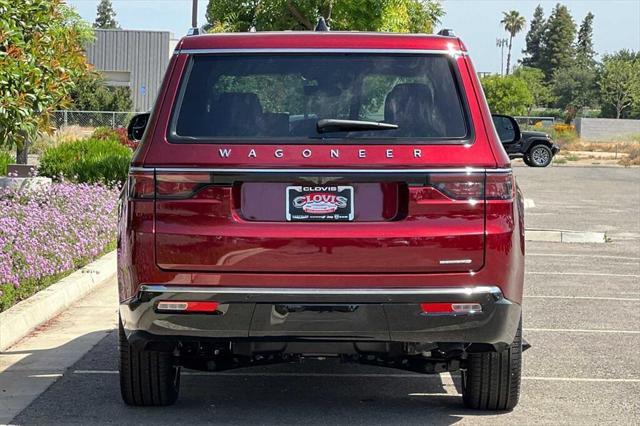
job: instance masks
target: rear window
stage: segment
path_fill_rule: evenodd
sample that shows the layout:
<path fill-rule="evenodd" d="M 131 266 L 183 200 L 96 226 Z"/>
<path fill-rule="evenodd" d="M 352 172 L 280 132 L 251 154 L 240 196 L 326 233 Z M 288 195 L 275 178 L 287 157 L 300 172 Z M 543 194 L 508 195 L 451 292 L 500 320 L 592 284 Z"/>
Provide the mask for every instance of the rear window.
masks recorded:
<path fill-rule="evenodd" d="M 181 85 L 180 94 L 175 104 L 169 138 L 173 142 L 205 142 L 217 139 L 282 139 L 289 140 L 334 138 L 383 140 L 396 139 L 444 140 L 466 140 L 469 132 L 464 106 L 453 65 L 447 55 L 425 55 L 355 54 L 317 54 L 193 55 Z M 351 120 L 397 124 L 397 129 L 376 130 L 366 129 L 341 129 L 318 133 L 317 122 L 322 119 Z"/>

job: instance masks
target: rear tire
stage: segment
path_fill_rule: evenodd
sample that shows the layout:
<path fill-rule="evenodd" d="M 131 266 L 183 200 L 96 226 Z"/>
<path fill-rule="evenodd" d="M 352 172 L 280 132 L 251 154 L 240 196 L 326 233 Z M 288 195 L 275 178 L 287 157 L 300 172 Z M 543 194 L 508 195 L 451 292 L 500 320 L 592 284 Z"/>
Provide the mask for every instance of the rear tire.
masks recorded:
<path fill-rule="evenodd" d="M 120 323 L 119 332 L 120 366 L 119 367 L 121 394 L 125 403 L 132 406 L 165 406 L 174 404 L 178 397 L 180 380 L 180 368 L 174 365 L 171 354 L 163 352 L 140 350 L 129 344 L 122 325 Z"/>
<path fill-rule="evenodd" d="M 472 409 L 502 411 L 511 410 L 517 405 L 520 391 L 522 346 L 522 327 L 520 321 L 514 341 L 509 348 L 501 352 L 493 352 L 470 354 L 468 359 L 467 370 L 462 372 L 462 385 L 463 401 L 465 406 Z"/>

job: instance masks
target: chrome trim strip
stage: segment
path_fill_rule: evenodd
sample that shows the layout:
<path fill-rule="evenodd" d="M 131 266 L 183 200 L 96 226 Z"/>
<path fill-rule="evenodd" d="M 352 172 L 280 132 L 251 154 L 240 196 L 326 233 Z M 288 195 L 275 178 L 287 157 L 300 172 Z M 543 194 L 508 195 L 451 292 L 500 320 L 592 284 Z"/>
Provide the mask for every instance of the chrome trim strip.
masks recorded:
<path fill-rule="evenodd" d="M 472 259 L 444 259 L 446 260 L 441 260 L 440 259 L 439 264 L 443 265 L 458 264 L 468 264 L 472 263 Z"/>
<path fill-rule="evenodd" d="M 462 51 L 455 49 L 378 49 L 364 48 L 360 49 L 356 48 L 250 48 L 242 49 L 207 48 L 203 49 L 181 49 L 177 54 L 215 54 L 224 53 L 228 54 L 249 53 L 316 53 L 320 52 L 331 53 L 376 53 L 426 54 L 444 54 L 454 56 L 466 56 L 467 52 Z"/>
<path fill-rule="evenodd" d="M 285 168 L 277 169 L 255 168 L 200 168 L 196 167 L 186 168 L 158 167 L 160 168 L 148 167 L 131 167 L 130 172 L 172 172 L 176 173 L 191 172 L 228 173 L 234 174 L 241 173 L 333 173 L 352 173 L 356 174 L 361 173 L 378 173 L 382 174 L 397 173 L 497 173 L 512 173 L 512 168 L 498 168 L 494 169 L 480 168 L 436 168 L 414 169 L 356 169 L 314 168 Z"/>
<path fill-rule="evenodd" d="M 378 289 L 366 288 L 342 289 L 320 288 L 272 288 L 218 287 L 173 286 L 153 285 L 142 285 L 138 292 L 161 293 L 176 293 L 209 294 L 213 295 L 220 294 L 245 294 L 268 295 L 350 295 L 358 296 L 359 295 L 463 295 L 488 294 L 503 295 L 499 287 L 493 286 L 451 287 L 417 288 L 382 288 Z"/>

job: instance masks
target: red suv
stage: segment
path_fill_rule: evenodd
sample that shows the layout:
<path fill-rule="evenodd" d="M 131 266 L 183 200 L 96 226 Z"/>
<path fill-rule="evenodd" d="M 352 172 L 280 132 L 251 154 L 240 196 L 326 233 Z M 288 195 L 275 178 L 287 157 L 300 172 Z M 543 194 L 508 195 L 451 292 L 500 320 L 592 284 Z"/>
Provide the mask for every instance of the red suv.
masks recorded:
<path fill-rule="evenodd" d="M 461 371 L 464 405 L 476 409 L 509 410 L 518 403 L 522 348 L 521 327 L 524 257 L 523 201 L 465 46 L 454 36 L 311 32 L 286 32 L 187 36 L 178 43 L 152 113 L 136 116 L 128 127 L 132 138 L 140 140 L 122 198 L 119 227 L 120 373 L 123 400 L 130 405 L 169 405 L 177 400 L 181 367 L 211 371 L 319 357 L 431 373 Z"/>

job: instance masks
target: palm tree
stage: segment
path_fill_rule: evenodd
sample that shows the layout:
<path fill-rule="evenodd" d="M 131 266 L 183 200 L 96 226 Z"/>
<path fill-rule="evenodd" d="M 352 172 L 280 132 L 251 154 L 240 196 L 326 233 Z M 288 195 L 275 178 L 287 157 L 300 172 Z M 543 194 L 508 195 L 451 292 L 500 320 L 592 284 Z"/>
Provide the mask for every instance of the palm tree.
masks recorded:
<path fill-rule="evenodd" d="M 508 49 L 507 65 L 506 70 L 506 74 L 509 75 L 511 55 L 512 45 L 512 41 L 516 34 L 523 30 L 525 26 L 526 22 L 525 18 L 516 10 L 512 10 L 508 12 L 503 12 L 503 18 L 500 23 L 504 25 L 505 30 L 510 34 Z"/>

